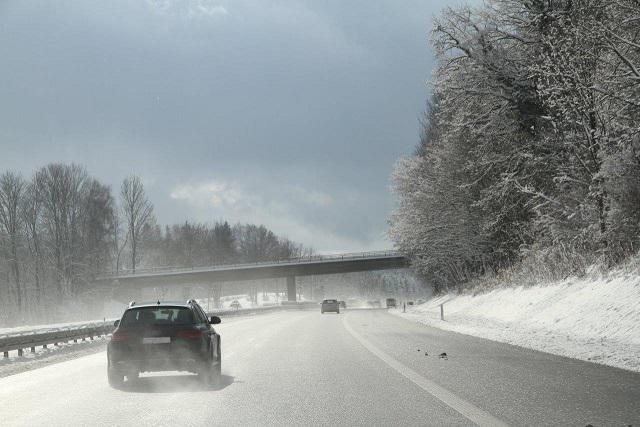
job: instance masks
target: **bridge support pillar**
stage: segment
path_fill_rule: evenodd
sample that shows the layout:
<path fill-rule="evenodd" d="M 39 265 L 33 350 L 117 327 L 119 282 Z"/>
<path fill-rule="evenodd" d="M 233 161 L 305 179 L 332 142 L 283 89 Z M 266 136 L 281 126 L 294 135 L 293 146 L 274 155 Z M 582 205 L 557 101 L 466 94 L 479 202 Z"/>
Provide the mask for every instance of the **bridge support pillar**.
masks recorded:
<path fill-rule="evenodd" d="M 223 291 L 222 284 L 213 284 L 212 287 L 211 291 L 212 297 L 214 304 L 214 308 L 219 309 L 221 308 L 221 304 L 220 301 L 223 294 Z"/>
<path fill-rule="evenodd" d="M 286 280 L 287 284 L 287 297 L 288 301 L 294 302 L 297 300 L 296 295 L 296 285 L 295 276 L 287 276 Z"/>

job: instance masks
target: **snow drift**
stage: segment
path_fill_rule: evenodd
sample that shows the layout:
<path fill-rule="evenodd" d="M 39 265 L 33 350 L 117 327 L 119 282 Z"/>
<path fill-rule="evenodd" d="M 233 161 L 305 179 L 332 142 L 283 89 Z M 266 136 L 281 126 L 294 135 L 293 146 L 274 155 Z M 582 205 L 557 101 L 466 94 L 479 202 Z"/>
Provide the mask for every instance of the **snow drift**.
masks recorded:
<path fill-rule="evenodd" d="M 568 279 L 561 282 L 531 287 L 513 287 L 497 289 L 483 294 L 444 295 L 417 306 L 407 308 L 407 313 L 393 309 L 394 314 L 434 327 L 516 345 L 555 354 L 604 364 L 634 371 L 640 372 L 640 276 L 637 272 L 631 273 L 618 271 L 597 279 Z M 440 306 L 444 302 L 445 321 L 440 320 Z"/>

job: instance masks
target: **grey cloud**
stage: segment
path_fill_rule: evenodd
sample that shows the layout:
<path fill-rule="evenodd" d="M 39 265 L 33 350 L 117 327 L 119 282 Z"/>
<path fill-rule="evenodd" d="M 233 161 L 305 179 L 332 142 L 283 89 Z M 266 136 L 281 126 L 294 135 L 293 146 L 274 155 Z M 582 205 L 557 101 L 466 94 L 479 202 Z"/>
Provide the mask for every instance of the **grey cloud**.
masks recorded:
<path fill-rule="evenodd" d="M 49 161 L 83 162 L 90 172 L 117 188 L 120 179 L 134 171 L 145 178 L 161 222 L 227 217 L 233 222 L 238 210 L 199 206 L 189 200 L 170 197 L 177 187 L 215 182 L 236 182 L 247 198 L 255 197 L 254 212 L 246 213 L 283 234 L 297 235 L 320 250 L 365 249 L 389 245 L 382 240 L 392 203 L 388 188 L 388 175 L 396 158 L 412 151 L 417 139 L 419 118 L 427 95 L 431 63 L 427 40 L 430 17 L 442 6 L 427 2 L 201 1 L 22 2 L 11 0 L 0 6 L 0 123 L 0 169 L 18 169 L 26 174 Z M 309 204 L 306 192 L 328 195 L 332 202 L 325 205 Z M 278 214 L 272 206 L 287 210 L 287 215 Z"/>

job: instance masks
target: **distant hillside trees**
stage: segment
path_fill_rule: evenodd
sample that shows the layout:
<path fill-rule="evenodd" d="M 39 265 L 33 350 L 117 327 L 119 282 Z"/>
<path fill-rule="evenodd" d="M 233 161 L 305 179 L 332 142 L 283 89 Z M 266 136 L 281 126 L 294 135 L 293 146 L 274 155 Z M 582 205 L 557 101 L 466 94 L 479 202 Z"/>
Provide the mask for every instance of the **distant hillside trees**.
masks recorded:
<path fill-rule="evenodd" d="M 432 99 L 427 110 L 421 140 L 414 156 L 399 161 L 392 176 L 399 205 L 391 219 L 390 235 L 402 252 L 410 256 L 416 269 L 439 289 L 458 287 L 477 276 L 499 271 L 522 261 L 532 251 L 588 254 L 606 263 L 616 262 L 639 249 L 640 237 L 640 15 L 640 5 L 634 0 L 525 1 L 521 0 L 489 0 L 476 9 L 469 6 L 446 9 L 435 21 L 431 40 L 437 56 Z"/>
<path fill-rule="evenodd" d="M 145 266 L 189 267 L 235 263 L 273 261 L 309 255 L 314 251 L 286 238 L 279 237 L 262 225 L 258 226 L 251 224 L 238 224 L 231 227 L 227 221 L 220 221 L 212 225 L 200 223 L 187 222 L 166 227 L 163 233 L 158 226 L 149 233 L 150 237 L 146 240 L 145 257 Z"/>
<path fill-rule="evenodd" d="M 29 180 L 14 172 L 0 173 L 0 324 L 19 324 L 30 319 L 55 320 L 68 301 L 73 301 L 76 311 L 80 300 L 94 301 L 99 290 L 91 288 L 93 278 L 103 273 L 154 267 L 188 267 L 284 259 L 311 254 L 311 250 L 275 234 L 265 227 L 249 224 L 230 226 L 226 220 L 210 224 L 186 222 L 161 228 L 156 222 L 153 209 L 140 178 L 134 175 L 123 180 L 118 197 L 114 197 L 110 188 L 88 174 L 84 167 L 74 164 L 50 164 L 38 169 Z"/>

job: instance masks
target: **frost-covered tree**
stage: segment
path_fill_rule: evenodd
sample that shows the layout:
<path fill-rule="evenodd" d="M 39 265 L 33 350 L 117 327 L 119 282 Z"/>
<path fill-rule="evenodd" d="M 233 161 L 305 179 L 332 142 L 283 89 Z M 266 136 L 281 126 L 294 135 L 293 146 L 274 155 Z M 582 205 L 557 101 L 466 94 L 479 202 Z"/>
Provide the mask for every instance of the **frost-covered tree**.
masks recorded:
<path fill-rule="evenodd" d="M 544 213 L 553 219 L 550 229 L 560 240 L 576 236 L 586 242 L 592 242 L 609 252 L 624 243 L 619 240 L 623 236 L 616 231 L 620 222 L 626 222 L 617 211 L 611 219 L 612 210 L 626 209 L 625 215 L 637 215 L 620 196 L 612 197 L 620 186 L 626 186 L 630 182 L 625 178 L 633 170 L 629 167 L 634 163 L 633 141 L 640 129 L 640 46 L 639 41 L 640 8 L 636 1 L 616 1 L 592 0 L 566 3 L 564 11 L 549 15 L 549 31 L 543 36 L 544 50 L 540 60 L 532 68 L 539 80 L 539 91 L 544 100 L 553 130 L 547 137 L 557 148 L 554 152 L 561 160 L 555 180 L 557 186 L 544 205 Z"/>
<path fill-rule="evenodd" d="M 400 249 L 412 257 L 415 267 L 439 287 L 462 283 L 474 276 L 508 267 L 532 249 L 559 245 L 578 251 L 605 254 L 611 259 L 636 251 L 640 233 L 638 196 L 640 109 L 640 42 L 640 8 L 635 0 L 608 1 L 604 0 L 490 0 L 475 8 L 468 6 L 446 9 L 434 22 L 432 42 L 438 62 L 433 77 L 433 100 L 427 113 L 419 146 L 414 157 L 398 162 L 393 177 L 399 204 L 391 220 L 390 234 Z"/>

